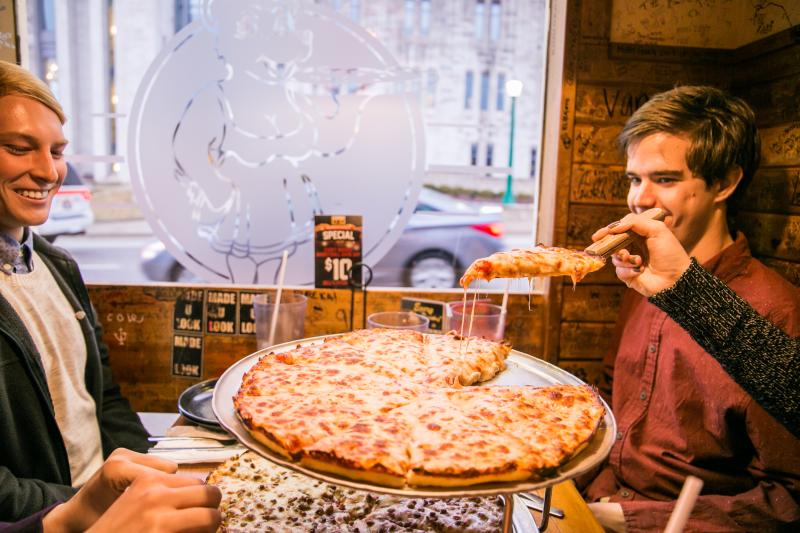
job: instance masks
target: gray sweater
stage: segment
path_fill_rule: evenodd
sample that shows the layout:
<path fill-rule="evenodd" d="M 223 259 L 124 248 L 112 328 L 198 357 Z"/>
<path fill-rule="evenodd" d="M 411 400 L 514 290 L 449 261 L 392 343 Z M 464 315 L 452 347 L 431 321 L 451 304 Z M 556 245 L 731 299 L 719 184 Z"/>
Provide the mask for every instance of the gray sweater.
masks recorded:
<path fill-rule="evenodd" d="M 744 389 L 767 411 L 796 436 L 800 437 L 800 339 L 790 337 L 779 328 L 760 315 L 745 301 L 720 280 L 704 269 L 692 258 L 691 265 L 674 286 L 650 297 L 649 301 L 665 312 L 691 335 L 694 340 L 718 361 L 737 383 Z"/>

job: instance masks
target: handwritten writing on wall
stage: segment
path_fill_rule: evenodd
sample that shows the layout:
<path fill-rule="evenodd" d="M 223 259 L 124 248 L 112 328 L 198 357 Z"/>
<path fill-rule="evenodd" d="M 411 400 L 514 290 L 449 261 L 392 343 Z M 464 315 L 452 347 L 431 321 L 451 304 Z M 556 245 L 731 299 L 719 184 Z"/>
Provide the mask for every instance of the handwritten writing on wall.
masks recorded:
<path fill-rule="evenodd" d="M 625 205 L 629 184 L 625 176 L 625 168 L 620 166 L 604 166 L 582 164 L 572 166 L 572 184 L 570 198 L 571 202 L 583 203 L 588 202 L 607 203 Z"/>
<path fill-rule="evenodd" d="M 800 166 L 800 123 L 792 123 L 790 124 L 767 128 L 760 130 L 762 141 L 762 165 L 766 166 L 789 165 Z"/>
<path fill-rule="evenodd" d="M 739 219 L 748 238 L 751 249 L 756 256 L 764 256 L 791 261 L 800 261 L 800 216 L 793 215 L 787 216 L 762 213 L 757 214 L 747 213 L 742 213 Z"/>
<path fill-rule="evenodd" d="M 569 219 L 567 225 L 567 244 L 571 247 L 583 249 L 592 243 L 591 236 L 597 229 L 623 217 L 630 212 L 627 206 L 614 206 L 571 204 L 569 211 Z"/>
<path fill-rule="evenodd" d="M 623 124 L 633 113 L 637 109 L 649 99 L 650 95 L 654 94 L 670 87 L 663 87 L 655 90 L 649 87 L 632 88 L 609 85 L 601 85 L 583 84 L 578 87 L 576 110 L 576 120 L 581 122 L 594 121 Z"/>
<path fill-rule="evenodd" d="M 587 124 L 576 124 L 574 130 L 573 161 L 577 162 L 612 165 L 624 165 L 624 157 L 617 148 L 616 140 L 621 130 L 621 126 L 602 126 Z"/>
<path fill-rule="evenodd" d="M 750 211 L 781 213 L 800 213 L 800 168 L 768 168 L 759 170 L 748 188 L 741 204 L 743 210 Z"/>

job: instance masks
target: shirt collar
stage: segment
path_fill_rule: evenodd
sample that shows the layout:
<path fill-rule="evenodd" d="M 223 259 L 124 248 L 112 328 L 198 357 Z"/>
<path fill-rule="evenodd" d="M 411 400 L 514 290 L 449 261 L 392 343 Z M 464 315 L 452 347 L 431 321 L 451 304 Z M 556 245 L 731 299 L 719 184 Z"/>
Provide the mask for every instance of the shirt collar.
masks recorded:
<path fill-rule="evenodd" d="M 4 233 L 0 233 L 0 271 L 7 275 L 14 273 L 23 274 L 32 272 L 33 268 L 33 232 L 28 228 L 24 228 L 22 241 L 20 242 Z"/>
<path fill-rule="evenodd" d="M 726 283 L 743 273 L 747 267 L 751 257 L 749 246 L 746 238 L 743 233 L 738 232 L 733 243 L 724 249 L 714 257 L 702 264 L 703 267 Z"/>

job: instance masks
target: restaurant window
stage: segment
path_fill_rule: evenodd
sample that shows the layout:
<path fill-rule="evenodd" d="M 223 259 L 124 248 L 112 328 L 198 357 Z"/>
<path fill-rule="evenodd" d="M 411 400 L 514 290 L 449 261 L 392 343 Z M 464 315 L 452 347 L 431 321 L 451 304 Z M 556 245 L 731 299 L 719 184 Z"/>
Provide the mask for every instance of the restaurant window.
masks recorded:
<path fill-rule="evenodd" d="M 464 105 L 464 109 L 467 110 L 471 108 L 472 102 L 473 89 L 474 79 L 474 75 L 472 71 L 467 71 L 465 75 Z"/>
<path fill-rule="evenodd" d="M 288 87 L 345 106 L 361 95 L 369 98 L 394 92 L 416 104 L 420 118 L 420 185 L 425 195 L 433 191 L 454 199 L 471 199 L 480 190 L 482 200 L 467 202 L 474 208 L 504 216 L 502 201 L 507 172 L 496 173 L 500 147 L 507 146 L 509 117 L 504 82 L 520 78 L 525 89 L 517 101 L 515 144 L 530 147 L 530 157 L 515 158 L 513 171 L 516 208 L 530 213 L 532 226 L 535 206 L 529 203 L 538 187 L 538 179 L 526 179 L 533 173 L 540 144 L 543 61 L 547 33 L 545 0 L 528 0 L 505 5 L 491 0 L 408 0 L 319 0 L 312 2 L 284 0 L 299 10 L 325 8 L 339 13 L 342 25 L 353 24 L 364 38 L 377 39 L 397 68 L 384 75 L 365 68 L 354 73 L 307 69 L 299 55 L 296 64 L 274 62 L 274 74 L 306 76 Z M 88 282 L 202 281 L 198 274 L 186 270 L 162 241 L 157 229 L 141 215 L 144 207 L 135 202 L 129 147 L 137 144 L 130 135 L 136 97 L 159 55 L 178 52 L 199 42 L 212 42 L 207 10 L 225 5 L 228 12 L 263 1 L 176 0 L 172 2 L 27 0 L 28 34 L 19 36 L 28 51 L 28 67 L 51 85 L 70 118 L 64 129 L 70 141 L 65 158 L 94 189 L 95 223 L 89 234 L 113 232 L 113 249 L 80 236 L 58 236 L 56 242 L 74 254 Z M 238 29 L 244 36 L 275 32 L 275 26 L 259 27 L 248 16 L 240 17 Z M 530 242 L 530 226 L 524 238 L 509 232 L 497 240 L 499 250 Z M 368 159 L 373 180 L 387 179 L 380 170 L 391 166 L 390 161 Z M 172 82 L 177 86 L 187 79 L 208 74 L 193 65 Z M 301 45 L 329 42 L 334 48 L 342 42 L 303 35 L 293 43 Z M 347 181 L 369 166 L 363 164 L 352 172 L 336 172 L 337 179 Z M 335 163 L 337 151 L 356 145 L 331 143 L 328 159 Z M 464 243 L 469 226 L 454 231 L 451 241 Z M 335 103 L 315 110 L 322 117 L 336 111 Z M 497 38 L 491 45 L 504 53 L 487 56 L 486 41 Z M 290 17 L 279 23 L 280 31 L 295 31 Z M 427 53 L 419 52 L 418 36 L 426 32 Z M 184 205 L 189 197 L 184 192 L 172 198 L 177 206 Z M 344 47 L 329 57 L 354 58 Z M 381 106 L 347 107 L 371 113 Z M 406 257 L 396 270 L 406 269 L 414 257 Z M 396 127 L 381 128 L 394 139 Z M 171 104 L 167 111 L 186 107 L 185 103 Z M 225 68 L 212 74 L 224 80 Z M 401 283 L 399 274 L 388 285 Z M 207 94 L 203 86 L 192 94 Z M 436 205 L 446 213 L 451 206 Z M 318 169 L 311 178 L 327 173 Z M 185 39 L 196 34 L 204 39 Z M 531 38 L 513 39 L 523 34 Z"/>
<path fill-rule="evenodd" d="M 481 72 L 480 91 L 480 108 L 482 112 L 488 110 L 489 104 L 489 95 L 490 75 L 488 71 Z"/>
<path fill-rule="evenodd" d="M 406 36 L 413 35 L 416 10 L 416 0 L 405 0 L 404 5 L 403 31 Z"/>
<path fill-rule="evenodd" d="M 430 31 L 431 7 L 431 0 L 421 0 L 420 9 L 420 33 L 424 36 L 428 36 Z"/>
<path fill-rule="evenodd" d="M 474 35 L 477 40 L 483 39 L 484 34 L 485 20 L 485 4 L 484 0 L 476 0 L 474 15 Z"/>
<path fill-rule="evenodd" d="M 498 41 L 500 37 L 501 21 L 501 4 L 500 0 L 492 0 L 490 8 L 489 31 L 489 36 L 491 41 L 494 42 Z"/>
<path fill-rule="evenodd" d="M 499 73 L 497 76 L 497 83 L 496 106 L 496 111 L 504 111 L 505 93 L 505 85 L 506 81 L 505 74 Z"/>

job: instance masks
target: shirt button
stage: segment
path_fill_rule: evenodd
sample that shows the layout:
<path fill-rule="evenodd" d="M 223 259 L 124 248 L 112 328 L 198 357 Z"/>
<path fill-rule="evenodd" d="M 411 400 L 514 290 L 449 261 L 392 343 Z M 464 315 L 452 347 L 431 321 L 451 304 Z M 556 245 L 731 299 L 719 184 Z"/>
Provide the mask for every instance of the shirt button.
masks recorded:
<path fill-rule="evenodd" d="M 81 320 L 82 320 L 86 317 L 86 313 L 82 310 L 78 311 L 75 314 L 76 319 Z"/>
<path fill-rule="evenodd" d="M 8 263 L 4 263 L 1 268 L 7 272 L 11 272 L 13 268 L 13 266 L 12 265 Z"/>
<path fill-rule="evenodd" d="M 649 352 L 654 353 L 655 353 L 657 349 L 656 346 L 657 345 L 651 344 L 648 348 Z"/>
<path fill-rule="evenodd" d="M 616 439 L 618 440 L 622 440 L 623 438 L 623 433 L 620 431 L 619 430 L 616 434 Z"/>
<path fill-rule="evenodd" d="M 620 496 L 624 498 L 629 498 L 631 494 L 629 490 L 624 489 L 620 491 Z"/>
<path fill-rule="evenodd" d="M 644 401 L 645 400 L 647 399 L 647 393 L 643 391 L 640 394 L 640 400 Z"/>

